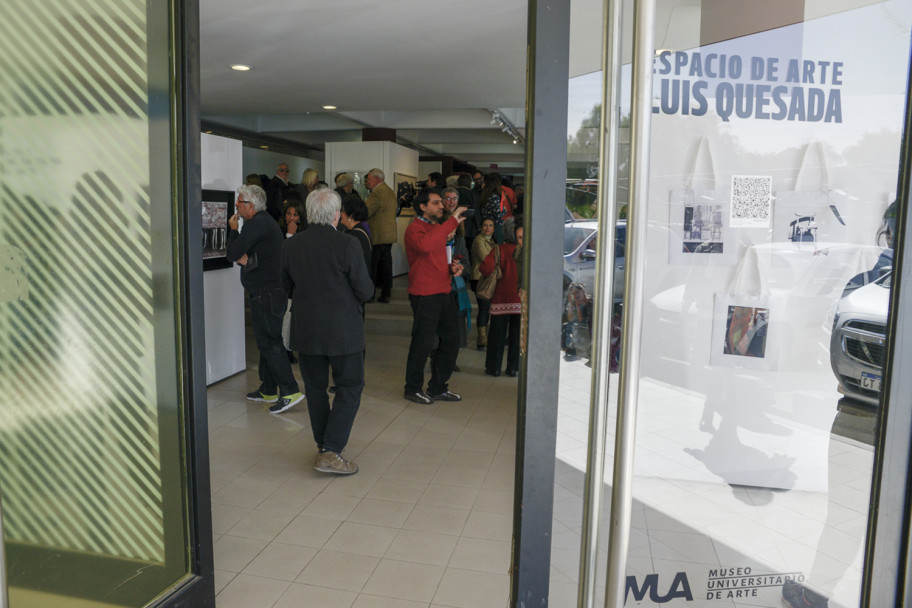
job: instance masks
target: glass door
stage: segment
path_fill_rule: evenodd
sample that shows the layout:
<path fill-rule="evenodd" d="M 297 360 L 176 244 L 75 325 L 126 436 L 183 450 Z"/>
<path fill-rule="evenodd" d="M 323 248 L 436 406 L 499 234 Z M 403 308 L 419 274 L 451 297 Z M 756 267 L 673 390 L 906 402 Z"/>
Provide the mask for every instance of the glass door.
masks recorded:
<path fill-rule="evenodd" d="M 3 495 L 3 541 L 10 608 L 168 605 L 188 587 L 210 587 L 193 605 L 211 605 L 211 558 L 206 572 L 206 508 L 200 509 L 199 490 L 208 493 L 207 472 L 197 468 L 193 407 L 197 403 L 194 391 L 190 294 L 203 269 L 192 267 L 185 245 L 189 228 L 184 215 L 182 120 L 183 44 L 181 26 L 195 4 L 133 0 L 53 1 L 36 11 L 30 2 L 7 0 L 0 5 L 0 250 L 0 485 Z"/>
<path fill-rule="evenodd" d="M 748 21 L 724 3 L 706 2 L 685 12 L 659 1 L 653 64 L 651 134 L 645 220 L 642 345 L 639 363 L 634 493 L 636 519 L 631 533 L 625 597 L 650 605 L 678 598 L 706 605 L 859 606 L 876 432 L 883 382 L 897 206 L 897 188 L 908 74 L 910 11 L 905 2 L 788 6 Z"/>
<path fill-rule="evenodd" d="M 572 37 L 568 188 L 566 235 L 565 283 L 551 599 L 567 604 L 585 576 L 576 561 L 584 536 L 585 472 L 591 464 L 591 410 L 601 390 L 591 369 L 611 369 L 609 400 L 626 366 L 633 366 L 634 415 L 630 531 L 610 530 L 605 507 L 595 557 L 595 603 L 603 603 L 611 545 L 621 537 L 625 550 L 620 595 L 630 605 L 765 606 L 860 606 L 876 447 L 884 407 L 885 370 L 897 219 L 901 214 L 899 171 L 907 95 L 912 10 L 906 2 L 776 3 L 745 14 L 744 5 L 708 0 L 690 3 L 657 1 L 645 27 L 654 38 L 640 54 L 648 77 L 646 129 L 637 132 L 637 115 L 623 116 L 642 96 L 621 107 L 619 134 L 611 146 L 646 149 L 643 163 L 618 154 L 618 208 L 626 202 L 625 171 L 646 177 L 630 191 L 631 214 L 586 219 L 600 205 L 583 200 L 605 166 L 589 142 L 598 140 L 601 71 L 573 70 L 573 48 L 587 38 Z M 624 226 L 620 254 L 643 273 L 634 293 L 607 290 L 607 265 L 587 281 L 580 269 L 604 249 L 579 245 L 586 238 Z M 600 304 L 641 321 L 602 332 L 617 348 L 593 344 L 592 312 Z M 641 43 L 644 24 L 629 12 L 622 49 L 634 46 L 632 20 Z M 617 64 L 627 82 L 635 54 L 626 50 Z M 608 409 L 609 452 L 615 438 L 615 408 Z"/>

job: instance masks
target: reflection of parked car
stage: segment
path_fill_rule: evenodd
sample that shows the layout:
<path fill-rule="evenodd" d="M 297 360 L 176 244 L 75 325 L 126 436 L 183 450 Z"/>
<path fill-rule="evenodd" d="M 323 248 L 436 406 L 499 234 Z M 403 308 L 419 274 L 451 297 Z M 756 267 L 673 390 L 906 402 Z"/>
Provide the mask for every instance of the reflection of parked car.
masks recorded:
<path fill-rule="evenodd" d="M 891 283 L 892 250 L 887 249 L 881 256 L 873 270 L 854 277 L 848 284 L 836 310 L 830 348 L 831 366 L 839 381 L 839 390 L 847 396 L 876 406 L 880 398 L 886 337 L 886 329 Z"/>
<path fill-rule="evenodd" d="M 592 295 L 595 285 L 595 265 L 598 230 L 598 220 L 578 220 L 565 223 L 564 248 L 564 290 L 565 294 L 571 282 L 580 284 L 588 294 Z M 618 221 L 615 230 L 615 249 L 614 288 L 613 301 L 618 302 L 622 299 L 624 283 L 626 221 Z"/>
<path fill-rule="evenodd" d="M 595 281 L 595 266 L 598 231 L 598 220 L 575 220 L 565 223 L 564 254 L 564 306 L 562 324 L 562 341 L 566 356 L 570 358 L 578 356 L 590 357 L 591 337 L 590 333 Z M 624 283 L 626 221 L 618 221 L 615 230 L 614 304 L 615 320 L 612 325 L 611 369 L 616 372 L 620 331 L 620 302 L 623 295 Z"/>

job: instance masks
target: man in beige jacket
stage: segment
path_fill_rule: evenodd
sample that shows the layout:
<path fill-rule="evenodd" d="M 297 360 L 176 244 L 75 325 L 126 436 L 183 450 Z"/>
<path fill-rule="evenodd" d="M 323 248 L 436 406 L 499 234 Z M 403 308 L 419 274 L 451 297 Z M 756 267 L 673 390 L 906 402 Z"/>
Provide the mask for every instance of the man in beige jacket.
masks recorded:
<path fill-rule="evenodd" d="M 375 167 L 366 174 L 365 183 L 370 193 L 365 202 L 368 210 L 368 220 L 373 246 L 372 251 L 371 276 L 376 287 L 380 289 L 379 302 L 389 303 L 392 285 L 392 262 L 391 247 L 397 240 L 397 228 L 396 217 L 397 205 L 396 194 L 385 182 L 384 172 Z"/>

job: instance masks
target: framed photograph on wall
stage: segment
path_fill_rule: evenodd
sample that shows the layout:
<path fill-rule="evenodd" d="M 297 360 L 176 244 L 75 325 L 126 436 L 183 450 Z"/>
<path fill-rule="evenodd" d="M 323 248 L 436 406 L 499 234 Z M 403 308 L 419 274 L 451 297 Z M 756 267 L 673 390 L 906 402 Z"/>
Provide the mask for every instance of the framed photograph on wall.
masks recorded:
<path fill-rule="evenodd" d="M 231 191 L 209 190 L 203 189 L 201 200 L 203 261 L 204 271 L 225 268 L 229 268 L 233 265 L 226 257 L 228 226 L 228 220 L 235 212 L 235 193 Z"/>
<path fill-rule="evenodd" d="M 417 193 L 416 185 L 417 181 L 416 177 L 394 172 L 394 184 L 393 188 L 397 195 L 397 215 L 414 215 L 412 204 L 414 197 Z"/>

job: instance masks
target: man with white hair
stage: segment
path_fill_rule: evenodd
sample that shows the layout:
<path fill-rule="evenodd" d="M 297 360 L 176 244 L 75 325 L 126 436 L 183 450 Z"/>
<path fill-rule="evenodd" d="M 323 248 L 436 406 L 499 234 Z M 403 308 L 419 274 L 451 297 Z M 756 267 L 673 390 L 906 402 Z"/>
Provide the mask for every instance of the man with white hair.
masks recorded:
<path fill-rule="evenodd" d="M 365 179 L 366 186 L 371 191 L 365 202 L 368 209 L 368 224 L 373 245 L 372 250 L 372 264 L 371 275 L 376 286 L 380 290 L 379 303 L 390 303 L 393 276 L 391 246 L 399 239 L 396 221 L 397 197 L 395 193 L 385 182 L 384 173 L 378 167 L 369 171 Z"/>
<path fill-rule="evenodd" d="M 305 398 L 298 388 L 283 342 L 281 333 L 287 298 L 283 292 L 280 274 L 281 251 L 284 238 L 277 224 L 266 211 L 266 195 L 263 189 L 254 185 L 245 185 L 238 188 L 237 213 L 230 217 L 226 258 L 241 265 L 241 283 L 248 292 L 253 331 L 260 354 L 259 365 L 260 388 L 246 395 L 247 400 L 274 404 L 268 409 L 272 413 L 282 413 Z M 243 231 L 239 232 L 239 215 L 244 221 Z"/>
<path fill-rule="evenodd" d="M 292 301 L 290 346 L 298 355 L 306 394 L 313 435 L 319 451 L 314 464 L 316 471 L 348 476 L 357 472 L 358 466 L 342 457 L 360 402 L 364 381 L 364 347 L 363 303 L 374 294 L 374 286 L 369 276 L 361 245 L 357 239 L 336 229 L 340 216 L 341 199 L 336 191 L 319 188 L 309 194 L 306 201 L 308 229 L 295 238 L 286 240 L 282 253 L 281 278 L 283 288 Z M 336 390 L 331 407 L 327 391 L 330 370 Z"/>
<path fill-rule="evenodd" d="M 359 193 L 354 188 L 354 177 L 348 173 L 340 173 L 335 178 L 335 190 L 343 200 L 348 196 L 353 196 L 359 199 L 361 198 Z"/>

